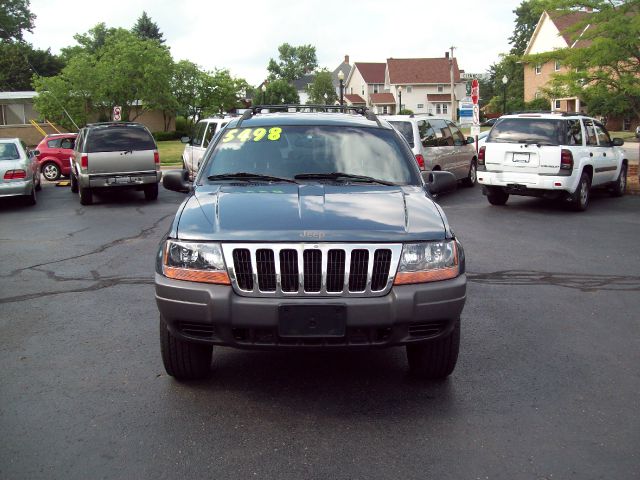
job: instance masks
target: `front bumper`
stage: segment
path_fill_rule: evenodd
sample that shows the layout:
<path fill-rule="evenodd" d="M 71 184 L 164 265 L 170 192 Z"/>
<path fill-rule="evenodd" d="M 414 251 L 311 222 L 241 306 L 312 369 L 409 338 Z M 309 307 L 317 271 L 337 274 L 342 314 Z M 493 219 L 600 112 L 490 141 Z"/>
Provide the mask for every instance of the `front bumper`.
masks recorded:
<path fill-rule="evenodd" d="M 33 186 L 33 179 L 22 181 L 14 180 L 10 181 L 0 182 L 0 197 L 20 196 L 32 194 L 31 193 Z"/>
<path fill-rule="evenodd" d="M 361 348 L 384 347 L 434 339 L 447 335 L 453 328 L 463 309 L 466 298 L 466 274 L 454 279 L 422 284 L 395 286 L 383 297 L 349 298 L 266 298 L 244 297 L 235 294 L 230 286 L 206 284 L 173 280 L 156 273 L 155 278 L 157 306 L 172 334 L 184 340 L 243 348 L 270 349 L 303 348 Z M 278 332 L 280 306 L 329 305 L 345 307 L 346 333 L 343 337 L 281 337 Z"/>

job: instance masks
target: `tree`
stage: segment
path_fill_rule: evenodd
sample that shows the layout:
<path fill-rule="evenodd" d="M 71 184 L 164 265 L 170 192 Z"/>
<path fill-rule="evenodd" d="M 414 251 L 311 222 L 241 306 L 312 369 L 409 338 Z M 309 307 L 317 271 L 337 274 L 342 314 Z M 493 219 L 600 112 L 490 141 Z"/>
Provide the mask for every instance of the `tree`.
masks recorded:
<path fill-rule="evenodd" d="M 293 104 L 298 104 L 300 101 L 298 94 L 294 86 L 292 86 L 287 80 L 281 79 L 271 81 L 267 85 L 264 94 L 265 99 L 264 104 L 270 105 Z M 258 100 L 262 100 L 262 95 L 260 95 Z"/>
<path fill-rule="evenodd" d="M 202 95 L 204 91 L 204 86 L 207 80 L 207 74 L 203 71 L 193 62 L 186 60 L 182 60 L 175 65 L 172 81 L 172 91 L 177 103 L 177 111 L 179 115 L 183 115 L 186 119 L 191 119 L 195 122 L 199 121 L 199 116 L 203 109 L 203 100 Z"/>
<path fill-rule="evenodd" d="M 83 34 L 75 34 L 73 37 L 79 45 L 68 47 L 61 49 L 61 55 L 63 59 L 67 61 L 77 54 L 91 54 L 98 57 L 108 38 L 112 37 L 118 32 L 127 32 L 127 29 L 117 28 L 109 28 L 102 22 L 97 24 L 87 32 Z"/>
<path fill-rule="evenodd" d="M 551 84 L 545 93 L 555 98 L 563 96 L 577 96 L 588 105 L 591 114 L 600 115 L 640 116 L 640 31 L 640 5 L 638 0 L 588 0 L 582 1 L 550 0 L 544 4 L 547 9 L 559 12 L 569 12 L 579 9 L 593 8 L 592 13 L 576 23 L 565 33 L 572 37 L 572 41 L 580 39 L 578 48 L 567 48 L 542 54 L 527 56 L 524 60 L 531 63 L 543 63 L 554 60 L 560 61 L 565 68 L 563 72 L 554 75 Z"/>
<path fill-rule="evenodd" d="M 509 42 L 512 46 L 510 53 L 514 55 L 520 55 L 524 54 L 529 41 L 544 10 L 544 5 L 543 0 L 524 0 L 513 12 L 516 16 L 514 31 L 512 35 L 509 39 Z"/>
<path fill-rule="evenodd" d="M 158 26 L 155 22 L 154 23 L 144 10 L 131 31 L 141 39 L 146 39 L 155 40 L 162 44 L 165 42 L 163 35 L 160 30 Z"/>
<path fill-rule="evenodd" d="M 30 3 L 29 0 L 0 0 L 0 40 L 16 40 L 21 41 L 23 38 L 23 30 L 27 30 L 28 32 L 32 32 L 36 16 L 30 11 L 29 7 Z"/>
<path fill-rule="evenodd" d="M 481 87 L 481 94 L 489 110 L 493 112 L 503 112 L 503 95 L 505 88 L 501 80 L 506 74 L 508 81 L 506 86 L 507 112 L 525 109 L 524 98 L 524 66 L 520 61 L 530 38 L 545 7 L 544 0 L 523 0 L 519 6 L 513 12 L 515 16 L 515 25 L 513 33 L 509 40 L 512 47 L 509 53 L 501 55 L 501 59 L 498 63 L 491 66 L 489 71 L 490 81 L 484 85 L 485 93 Z"/>
<path fill-rule="evenodd" d="M 202 94 L 203 115 L 217 114 L 237 108 L 240 104 L 240 98 L 248 86 L 248 84 L 245 80 L 232 77 L 229 71 L 225 69 L 220 69 L 212 72 L 208 72 L 206 77 Z"/>
<path fill-rule="evenodd" d="M 334 104 L 338 99 L 335 88 L 333 84 L 331 73 L 326 70 L 322 70 L 317 72 L 313 81 L 307 89 L 307 93 L 309 94 L 309 104 Z"/>
<path fill-rule="evenodd" d="M 288 42 L 278 46 L 279 58 L 279 63 L 272 59 L 270 59 L 267 69 L 269 72 L 269 80 L 282 79 L 291 82 L 313 71 L 317 66 L 316 48 L 311 45 L 291 46 Z"/>
<path fill-rule="evenodd" d="M 57 75 L 65 65 L 60 58 L 54 55 L 48 50 L 43 50 L 35 49 L 29 44 L 21 42 L 0 41 L 0 91 L 24 91 L 33 89 L 32 82 L 32 78 L 34 74 L 39 74 L 45 76 Z"/>

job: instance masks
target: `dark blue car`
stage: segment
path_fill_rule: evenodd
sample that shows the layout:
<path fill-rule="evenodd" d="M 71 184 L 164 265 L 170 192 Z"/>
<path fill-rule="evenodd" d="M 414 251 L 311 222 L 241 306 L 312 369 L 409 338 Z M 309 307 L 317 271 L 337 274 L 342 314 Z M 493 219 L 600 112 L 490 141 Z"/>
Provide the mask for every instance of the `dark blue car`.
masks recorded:
<path fill-rule="evenodd" d="M 320 112 L 308 106 L 294 108 L 254 108 L 232 122 L 211 142 L 192 185 L 186 171 L 166 172 L 163 181 L 165 188 L 188 193 L 159 248 L 155 277 L 162 355 L 166 371 L 177 379 L 192 379 L 208 375 L 214 344 L 250 349 L 362 349 L 406 345 L 409 366 L 414 373 L 427 378 L 444 378 L 453 371 L 459 354 L 460 316 L 466 297 L 465 255 L 439 206 L 432 200 L 432 195 L 455 187 L 455 178 L 448 172 L 420 172 L 407 142 L 388 124 L 363 108 Z"/>

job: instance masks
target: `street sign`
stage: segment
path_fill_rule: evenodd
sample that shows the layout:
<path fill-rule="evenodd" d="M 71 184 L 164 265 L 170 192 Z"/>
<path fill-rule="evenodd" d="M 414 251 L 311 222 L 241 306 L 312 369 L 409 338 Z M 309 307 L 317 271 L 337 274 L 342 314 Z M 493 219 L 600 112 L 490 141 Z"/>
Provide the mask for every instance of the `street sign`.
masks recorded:
<path fill-rule="evenodd" d="M 475 104 L 473 106 L 473 123 L 474 125 L 478 125 L 480 124 L 479 105 Z"/>
<path fill-rule="evenodd" d="M 479 82 L 477 79 L 473 79 L 471 86 L 471 95 L 472 103 L 477 106 L 479 99 Z"/>
<path fill-rule="evenodd" d="M 476 137 L 480 134 L 480 126 L 478 125 L 473 125 L 470 130 L 470 135 L 475 138 Z"/>
<path fill-rule="evenodd" d="M 121 119 L 121 106 L 114 106 L 113 111 L 113 121 L 120 121 Z"/>

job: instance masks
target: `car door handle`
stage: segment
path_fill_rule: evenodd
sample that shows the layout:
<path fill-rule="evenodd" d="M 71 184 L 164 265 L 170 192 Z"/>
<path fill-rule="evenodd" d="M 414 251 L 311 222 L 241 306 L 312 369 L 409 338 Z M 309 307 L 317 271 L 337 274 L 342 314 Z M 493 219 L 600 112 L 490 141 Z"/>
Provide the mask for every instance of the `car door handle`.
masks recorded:
<path fill-rule="evenodd" d="M 590 152 L 590 157 L 593 157 L 593 152 Z"/>
<path fill-rule="evenodd" d="M 605 151 L 603 154 L 604 158 L 605 157 L 607 156 Z"/>

